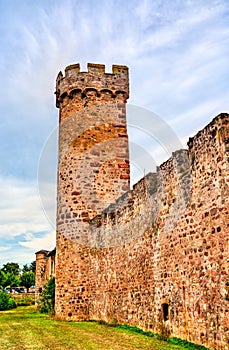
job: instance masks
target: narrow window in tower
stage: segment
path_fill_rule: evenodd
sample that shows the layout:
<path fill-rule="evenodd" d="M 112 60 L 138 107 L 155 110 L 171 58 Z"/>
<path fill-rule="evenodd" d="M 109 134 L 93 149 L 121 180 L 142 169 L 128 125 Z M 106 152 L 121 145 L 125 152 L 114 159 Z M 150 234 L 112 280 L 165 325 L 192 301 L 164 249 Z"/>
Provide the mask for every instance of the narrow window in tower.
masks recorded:
<path fill-rule="evenodd" d="M 163 303 L 162 306 L 162 311 L 163 321 L 167 321 L 168 320 L 169 312 L 169 305 L 167 303 Z"/>

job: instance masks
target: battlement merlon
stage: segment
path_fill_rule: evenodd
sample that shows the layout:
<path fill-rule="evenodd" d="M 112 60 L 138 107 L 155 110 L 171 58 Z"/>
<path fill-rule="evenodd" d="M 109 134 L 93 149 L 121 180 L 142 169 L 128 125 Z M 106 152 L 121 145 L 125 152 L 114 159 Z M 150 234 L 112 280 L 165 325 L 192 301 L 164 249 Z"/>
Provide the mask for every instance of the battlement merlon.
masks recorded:
<path fill-rule="evenodd" d="M 87 63 L 88 72 L 80 72 L 80 64 L 76 64 L 70 65 L 65 68 L 65 77 L 60 71 L 56 80 L 56 93 L 57 100 L 65 95 L 71 95 L 72 90 L 77 90 L 83 93 L 89 89 L 94 89 L 100 94 L 102 90 L 110 91 L 114 97 L 120 93 L 125 95 L 125 100 L 127 100 L 129 96 L 129 75 L 127 66 L 119 65 L 112 65 L 112 73 L 105 73 L 105 65 L 101 64 Z"/>

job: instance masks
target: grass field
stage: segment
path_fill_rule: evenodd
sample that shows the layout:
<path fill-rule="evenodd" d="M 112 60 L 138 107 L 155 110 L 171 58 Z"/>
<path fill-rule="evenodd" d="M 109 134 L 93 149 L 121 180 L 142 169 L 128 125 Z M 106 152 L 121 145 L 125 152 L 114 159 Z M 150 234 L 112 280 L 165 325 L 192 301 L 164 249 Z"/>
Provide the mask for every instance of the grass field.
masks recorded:
<path fill-rule="evenodd" d="M 150 350 L 185 349 L 177 345 L 173 345 L 163 341 L 159 341 L 156 337 L 151 338 L 144 335 L 135 333 L 131 331 L 99 324 L 96 322 L 61 322 L 50 319 L 48 315 L 42 314 L 34 310 L 33 306 L 23 306 L 13 310 L 0 312 L 0 349 L 22 350 L 26 349 L 43 350 L 73 350 L 77 349 L 84 350 L 107 350 L 146 349 Z"/>

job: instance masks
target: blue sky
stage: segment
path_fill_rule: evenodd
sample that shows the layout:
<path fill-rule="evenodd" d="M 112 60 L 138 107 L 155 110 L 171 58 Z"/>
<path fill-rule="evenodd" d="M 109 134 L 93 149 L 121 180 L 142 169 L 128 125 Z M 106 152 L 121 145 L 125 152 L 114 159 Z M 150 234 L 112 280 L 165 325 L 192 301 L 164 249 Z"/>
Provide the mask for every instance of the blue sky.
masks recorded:
<path fill-rule="evenodd" d="M 168 137 L 174 132 L 180 144 L 185 147 L 187 140 L 208 123 L 218 113 L 228 111 L 229 91 L 228 87 L 229 75 L 229 2 L 222 0 L 181 0 L 177 1 L 141 0 L 124 1 L 114 0 L 86 0 L 46 1 L 0 0 L 0 70 L 1 84 L 0 155 L 1 159 L 0 174 L 1 209 L 0 222 L 0 266 L 7 261 L 15 261 L 23 264 L 34 260 L 34 252 L 42 248 L 51 249 L 55 244 L 55 175 L 58 111 L 55 107 L 54 93 L 56 74 L 68 65 L 80 62 L 82 70 L 86 69 L 87 62 L 106 63 L 107 71 L 111 71 L 112 64 L 124 64 L 130 67 L 131 95 L 129 104 L 150 110 L 148 118 L 139 116 L 139 128 L 137 117 L 128 116 L 129 130 L 131 146 L 132 177 L 134 182 L 144 172 L 151 169 L 148 161 L 146 166 L 141 164 L 139 174 L 134 176 L 134 164 L 138 167 L 140 157 L 152 160 L 152 169 L 169 156 L 167 151 L 163 152 L 159 138 L 168 133 Z M 165 133 L 160 130 L 159 137 L 152 129 L 157 120 L 164 121 Z"/>

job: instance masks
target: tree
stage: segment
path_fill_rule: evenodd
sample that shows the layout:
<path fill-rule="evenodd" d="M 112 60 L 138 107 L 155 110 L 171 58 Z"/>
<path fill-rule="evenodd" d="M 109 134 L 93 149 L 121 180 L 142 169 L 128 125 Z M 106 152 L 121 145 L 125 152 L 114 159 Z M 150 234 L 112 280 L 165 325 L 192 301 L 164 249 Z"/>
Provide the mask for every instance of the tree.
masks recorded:
<path fill-rule="evenodd" d="M 29 288 L 35 284 L 35 276 L 34 272 L 30 271 L 26 271 L 26 273 L 25 271 L 21 277 L 21 279 L 20 284 L 26 288 L 28 293 L 29 289 Z"/>
<path fill-rule="evenodd" d="M 19 286 L 20 282 L 20 280 L 18 276 L 13 273 L 7 272 L 9 273 L 5 273 L 5 277 L 4 282 L 2 285 L 4 288 L 9 287 L 10 287 L 10 292 L 12 292 L 12 287 L 16 287 Z"/>
<path fill-rule="evenodd" d="M 30 271 L 34 272 L 35 274 L 36 272 L 36 261 L 32 261 L 34 262 L 31 262 L 30 267 Z"/>
<path fill-rule="evenodd" d="M 10 273 L 15 275 L 18 276 L 20 272 L 20 268 L 18 263 L 11 262 L 7 262 L 9 263 L 4 264 L 2 269 L 1 270 L 5 273 Z"/>
<path fill-rule="evenodd" d="M 39 300 L 38 302 L 39 308 L 41 313 L 48 313 L 48 312 L 53 314 L 54 313 L 55 299 L 55 278 L 53 277 L 51 277 L 48 281 L 44 287 Z"/>
<path fill-rule="evenodd" d="M 23 264 L 22 273 L 29 272 L 30 270 L 29 266 L 27 265 L 29 264 L 25 264 L 24 266 Z"/>
<path fill-rule="evenodd" d="M 30 265 L 27 264 L 23 265 L 22 273 L 31 271 L 35 273 L 36 271 L 36 261 L 34 261 L 30 263 Z"/>
<path fill-rule="evenodd" d="M 20 272 L 20 268 L 18 263 L 11 262 L 7 262 L 9 263 L 4 264 L 2 269 L 0 270 L 5 274 L 3 275 L 2 276 L 3 280 L 2 285 L 4 288 L 9 287 L 10 287 L 10 291 L 12 292 L 12 287 L 14 286 L 18 286 L 19 284 L 19 278 L 18 276 Z"/>
<path fill-rule="evenodd" d="M 0 271 L 0 287 L 4 287 L 5 285 L 6 278 L 7 278 L 5 273 L 1 270 Z"/>

